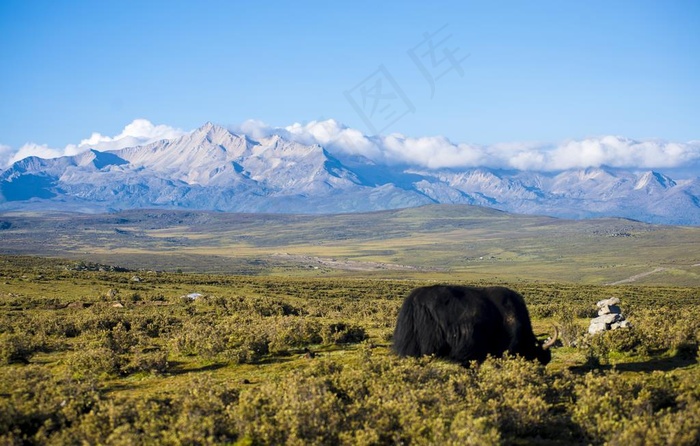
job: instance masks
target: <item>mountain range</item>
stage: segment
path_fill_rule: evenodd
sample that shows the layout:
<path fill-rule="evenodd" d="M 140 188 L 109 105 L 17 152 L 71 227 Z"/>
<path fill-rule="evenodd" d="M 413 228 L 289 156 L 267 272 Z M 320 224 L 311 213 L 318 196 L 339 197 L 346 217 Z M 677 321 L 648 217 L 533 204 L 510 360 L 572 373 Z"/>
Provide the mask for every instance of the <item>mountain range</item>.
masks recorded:
<path fill-rule="evenodd" d="M 547 172 L 492 169 L 488 168 L 436 169 L 407 165 L 382 165 L 362 156 L 333 153 L 318 144 L 307 145 L 274 135 L 255 140 L 208 123 L 194 131 L 178 138 L 110 151 L 89 150 L 77 155 L 48 159 L 29 157 L 16 162 L 0 173 L 0 211 L 35 210 L 57 210 L 95 213 L 144 208 L 188 209 L 262 213 L 345 213 L 411 207 L 434 203 L 472 204 L 516 213 L 539 214 L 566 218 L 623 217 L 653 223 L 682 225 L 700 225 L 700 177 L 677 181 L 658 171 L 640 171 L 603 167 Z"/>

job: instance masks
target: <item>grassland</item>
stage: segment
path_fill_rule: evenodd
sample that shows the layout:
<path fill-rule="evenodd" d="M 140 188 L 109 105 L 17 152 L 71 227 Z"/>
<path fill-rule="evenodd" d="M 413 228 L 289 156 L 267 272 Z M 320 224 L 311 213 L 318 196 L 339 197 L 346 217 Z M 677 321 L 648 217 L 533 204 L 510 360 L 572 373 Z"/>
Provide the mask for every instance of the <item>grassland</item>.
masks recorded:
<path fill-rule="evenodd" d="M 562 329 L 563 344 L 554 350 L 552 362 L 546 367 L 516 359 L 494 359 L 468 369 L 431 358 L 417 360 L 396 358 L 389 350 L 391 334 L 401 300 L 412 287 L 435 280 L 427 271 L 425 278 L 247 276 L 136 271 L 110 271 L 104 266 L 66 260 L 5 256 L 0 258 L 0 438 L 2 444 L 604 444 L 696 444 L 700 438 L 700 405 L 698 351 L 700 336 L 700 290 L 695 287 L 632 285 L 607 286 L 516 281 L 508 284 L 526 296 L 536 334 L 544 339 L 554 323 Z M 634 328 L 589 339 L 583 335 L 588 319 L 595 315 L 594 302 L 610 296 L 617 296 Z M 185 297 L 193 292 L 200 294 L 195 300 Z"/>
<path fill-rule="evenodd" d="M 468 206 L 433 206 L 424 208 L 332 216 L 299 216 L 137 211 L 105 215 L 1 215 L 0 224 L 0 444 L 553 444 L 700 444 L 700 370 L 698 354 L 700 334 L 700 228 L 654 226 L 620 219 L 573 221 L 514 215 Z M 556 324 L 563 336 L 547 367 L 512 358 L 492 359 L 466 369 L 434 358 L 400 359 L 390 352 L 391 335 L 401 301 L 414 286 L 437 282 L 508 285 L 525 295 L 537 337 L 546 338 Z M 616 295 L 633 328 L 586 337 L 587 320 L 596 315 L 595 301 Z"/>
<path fill-rule="evenodd" d="M 700 286 L 700 228 L 657 226 L 621 219 L 571 221 L 545 217 L 514 215 L 479 207 L 441 205 L 373 213 L 323 216 L 265 215 L 156 211 L 132 211 L 103 215 L 54 214 L 50 215 L 0 215 L 0 253 L 51 256 L 155 270 L 239 274 L 286 275 L 316 277 L 339 275 L 374 277 L 514 281 L 560 281 L 600 285 L 633 279 L 635 284 Z"/>

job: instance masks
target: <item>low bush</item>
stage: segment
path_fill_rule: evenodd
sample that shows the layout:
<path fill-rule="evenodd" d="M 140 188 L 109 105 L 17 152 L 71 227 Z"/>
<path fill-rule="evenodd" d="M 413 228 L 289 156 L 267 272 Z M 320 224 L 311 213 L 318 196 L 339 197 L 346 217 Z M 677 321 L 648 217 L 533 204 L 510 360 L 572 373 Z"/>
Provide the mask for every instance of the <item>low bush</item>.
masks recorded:
<path fill-rule="evenodd" d="M 115 374 L 119 372 L 121 363 L 119 356 L 111 349 L 101 346 L 85 346 L 67 355 L 65 362 L 68 369 L 75 378 L 94 378 L 96 379 Z"/>
<path fill-rule="evenodd" d="M 700 393 L 697 357 L 699 314 L 696 289 L 648 287 L 595 287 L 560 284 L 519 283 L 536 327 L 559 324 L 564 344 L 573 344 L 595 311 L 594 302 L 614 294 L 626 302 L 623 310 L 634 327 L 592 337 L 586 350 L 554 349 L 552 362 L 547 367 L 518 358 L 491 359 L 465 368 L 436 358 L 398 358 L 387 350 L 401 300 L 419 281 L 321 279 L 155 274 L 137 285 L 129 282 L 134 273 L 36 270 L 25 265 L 4 278 L 45 276 L 40 282 L 21 280 L 23 295 L 0 295 L 0 444 L 347 444 L 649 444 L 700 445 Z M 115 308 L 104 291 L 118 288 L 126 307 Z M 581 367 L 584 350 L 593 359 L 616 366 Z M 179 297 L 196 289 L 208 295 L 192 302 Z M 303 358 L 299 354 L 306 346 L 320 355 Z M 344 344 L 361 342 L 350 349 Z"/>
<path fill-rule="evenodd" d="M 338 395 L 332 391 L 325 378 L 302 376 L 295 374 L 294 378 L 278 383 L 266 384 L 252 392 L 242 392 L 239 403 L 232 412 L 238 432 L 255 444 L 282 444 L 297 445 L 320 444 L 338 444 L 340 434 L 343 429 L 344 422 L 343 405 Z"/>
<path fill-rule="evenodd" d="M 560 339 L 563 345 L 569 347 L 580 345 L 583 338 L 586 332 L 579 321 L 579 317 L 575 309 L 568 306 L 561 306 L 555 313 L 555 317 L 560 333 Z"/>
<path fill-rule="evenodd" d="M 576 387 L 577 402 L 572 415 L 573 420 L 579 424 L 591 440 L 597 443 L 609 442 L 613 444 L 639 444 L 662 445 L 668 444 L 681 445 L 692 445 L 700 442 L 700 401 L 695 394 L 685 392 L 674 377 L 658 372 L 651 375 L 649 379 L 624 379 L 617 373 L 613 372 L 604 375 L 589 373 Z"/>
<path fill-rule="evenodd" d="M 324 326 L 321 332 L 322 341 L 326 344 L 334 344 L 357 343 L 364 341 L 367 337 L 365 330 L 361 327 L 357 325 L 353 325 L 342 323 L 331 323 L 325 326 Z"/>
<path fill-rule="evenodd" d="M 31 341 L 29 336 L 18 334 L 10 334 L 4 333 L 0 335 L 0 365 L 5 365 L 16 362 L 27 363 L 36 350 L 36 348 Z"/>
<path fill-rule="evenodd" d="M 0 400 L 2 407 L 0 418 L 0 441 L 5 444 L 48 444 L 63 431 L 72 426 L 79 426 L 86 415 L 94 409 L 102 399 L 94 380 L 77 380 L 52 374 L 39 366 L 28 365 L 26 366 L 0 369 L 0 392 L 3 396 Z"/>
<path fill-rule="evenodd" d="M 268 318 L 268 326 L 267 335 L 270 340 L 269 345 L 269 351 L 272 353 L 285 353 L 292 349 L 320 343 L 323 341 L 320 323 L 304 317 L 280 316 L 282 317 Z"/>
<path fill-rule="evenodd" d="M 647 351 L 643 343 L 639 331 L 634 327 L 607 331 L 590 335 L 585 338 L 585 346 L 588 350 L 588 355 L 594 358 L 598 358 L 602 363 L 606 363 L 611 353 L 643 353 Z"/>
<path fill-rule="evenodd" d="M 239 364 L 251 363 L 255 363 L 261 360 L 265 356 L 269 354 L 269 344 L 267 340 L 264 340 L 250 336 L 246 338 L 238 345 L 226 351 L 223 358 Z"/>
<path fill-rule="evenodd" d="M 679 311 L 666 307 L 657 307 L 650 309 L 639 309 L 630 314 L 629 318 L 638 332 L 642 343 L 649 351 L 671 349 L 690 346 L 697 346 L 700 342 L 700 310 L 696 307 Z"/>
<path fill-rule="evenodd" d="M 223 324 L 216 324 L 211 318 L 195 317 L 183 323 L 179 330 L 173 333 L 171 338 L 170 345 L 174 352 L 187 356 L 197 355 L 207 359 L 212 359 L 216 357 L 226 349 L 227 345 L 226 339 L 229 333 L 225 332 L 220 329 Z"/>
<path fill-rule="evenodd" d="M 158 348 L 138 348 L 129 357 L 128 362 L 121 367 L 121 371 L 126 374 L 130 374 L 140 372 L 146 372 L 154 374 L 161 374 L 167 371 L 168 367 L 168 351 Z"/>

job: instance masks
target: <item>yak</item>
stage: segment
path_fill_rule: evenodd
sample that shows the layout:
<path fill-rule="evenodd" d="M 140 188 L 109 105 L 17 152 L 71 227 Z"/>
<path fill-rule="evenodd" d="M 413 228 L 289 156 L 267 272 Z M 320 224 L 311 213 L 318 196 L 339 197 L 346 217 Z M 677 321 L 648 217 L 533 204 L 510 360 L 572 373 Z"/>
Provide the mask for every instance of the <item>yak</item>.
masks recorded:
<path fill-rule="evenodd" d="M 529 315 L 524 299 L 520 294 L 506 287 L 475 287 L 448 285 L 435 285 L 416 288 L 405 299 L 399 313 L 393 337 L 393 349 L 399 356 L 412 356 L 435 355 L 467 366 L 470 361 L 484 361 L 488 355 L 499 357 L 505 353 L 522 356 L 529 360 L 538 360 L 545 366 L 551 359 L 550 347 L 556 342 L 559 333 L 555 326 L 555 335 L 548 342 L 538 341 L 533 332 Z"/>

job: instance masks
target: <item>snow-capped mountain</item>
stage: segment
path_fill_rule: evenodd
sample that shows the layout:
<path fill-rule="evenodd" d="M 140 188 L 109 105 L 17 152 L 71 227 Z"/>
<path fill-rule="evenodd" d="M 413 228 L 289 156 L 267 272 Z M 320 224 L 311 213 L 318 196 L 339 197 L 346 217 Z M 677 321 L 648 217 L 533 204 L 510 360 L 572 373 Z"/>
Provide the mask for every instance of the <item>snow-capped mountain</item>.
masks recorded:
<path fill-rule="evenodd" d="M 18 161 L 0 174 L 0 210 L 59 210 L 93 212 L 155 207 L 248 212 L 309 213 L 355 212 L 415 206 L 433 203 L 457 203 L 481 205 L 517 213 L 536 213 L 561 217 L 583 218 L 603 216 L 627 217 L 655 223 L 700 225 L 700 178 L 675 181 L 662 173 L 651 171 L 642 172 L 605 168 L 590 168 L 551 173 L 482 168 L 464 169 L 429 169 L 412 166 L 382 166 L 364 158 L 333 154 L 319 145 L 306 145 L 274 135 L 256 140 L 233 133 L 222 127 L 208 123 L 202 127 L 178 138 L 110 151 L 89 150 L 78 155 L 49 159 L 31 157 Z"/>

